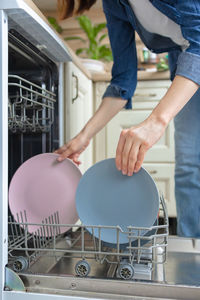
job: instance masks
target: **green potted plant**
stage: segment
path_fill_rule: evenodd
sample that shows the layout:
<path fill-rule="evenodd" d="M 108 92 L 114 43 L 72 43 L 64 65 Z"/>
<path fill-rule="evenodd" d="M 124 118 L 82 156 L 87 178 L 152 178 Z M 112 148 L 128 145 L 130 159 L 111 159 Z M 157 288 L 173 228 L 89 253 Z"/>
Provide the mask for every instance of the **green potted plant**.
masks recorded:
<path fill-rule="evenodd" d="M 107 37 L 107 33 L 102 33 L 102 30 L 106 27 L 106 23 L 101 23 L 93 25 L 90 19 L 87 16 L 83 15 L 76 18 L 79 23 L 79 25 L 85 33 L 87 38 L 85 39 L 81 37 L 77 36 L 67 37 L 65 39 L 66 41 L 73 40 L 79 40 L 83 43 L 83 47 L 76 50 L 76 54 L 79 56 L 85 55 L 87 57 L 82 59 L 83 64 L 91 71 L 99 72 L 104 70 L 104 62 L 109 62 L 113 60 L 112 53 L 110 46 L 106 44 L 102 44 L 102 41 Z M 50 17 L 48 19 L 52 26 L 56 29 L 62 30 L 54 18 Z"/>

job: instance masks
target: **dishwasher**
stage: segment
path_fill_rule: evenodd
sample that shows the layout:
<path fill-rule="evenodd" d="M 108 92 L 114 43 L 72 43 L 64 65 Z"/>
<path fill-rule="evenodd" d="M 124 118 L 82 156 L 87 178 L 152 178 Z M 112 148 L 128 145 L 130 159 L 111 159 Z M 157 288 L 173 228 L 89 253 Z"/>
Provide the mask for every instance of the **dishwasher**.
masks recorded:
<path fill-rule="evenodd" d="M 64 82 L 63 67 L 64 62 L 71 60 L 68 50 L 60 39 L 46 23 L 43 18 L 30 0 L 3 0 L 0 4 L 0 93 L 1 97 L 0 108 L 0 152 L 1 156 L 0 179 L 0 192 L 1 196 L 0 209 L 0 231 L 1 235 L 0 250 L 0 295 L 2 300 L 45 299 L 69 299 L 73 300 L 100 299 L 200 299 L 200 240 L 173 236 L 169 236 L 168 223 L 168 218 L 165 200 L 160 193 L 160 220 L 150 228 L 128 226 L 125 231 L 118 226 L 71 224 L 61 224 L 59 220 L 59 213 L 56 211 L 36 224 L 30 223 L 25 211 L 19 211 L 14 219 L 9 210 L 8 203 L 8 185 L 17 168 L 25 161 L 31 157 L 40 153 L 51 152 L 63 143 L 63 86 Z M 116 238 L 115 247 L 109 248 L 101 239 L 102 230 L 113 230 Z M 121 248 L 119 241 L 119 233 L 127 236 L 128 244 L 125 248 Z M 29 226 L 37 226 L 35 232 L 29 233 Z M 92 233 L 98 231 L 98 238 Z"/>

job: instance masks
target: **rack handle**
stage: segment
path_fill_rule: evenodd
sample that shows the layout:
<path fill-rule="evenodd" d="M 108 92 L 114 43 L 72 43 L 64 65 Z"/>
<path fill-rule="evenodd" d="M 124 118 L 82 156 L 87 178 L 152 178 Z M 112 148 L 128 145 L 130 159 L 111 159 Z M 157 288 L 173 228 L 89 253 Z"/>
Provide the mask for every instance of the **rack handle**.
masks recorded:
<path fill-rule="evenodd" d="M 74 77 L 76 81 L 76 93 L 75 97 L 72 98 L 72 105 L 77 98 L 78 98 L 79 84 L 78 80 L 78 76 L 77 76 L 73 73 L 72 72 L 72 77 Z"/>

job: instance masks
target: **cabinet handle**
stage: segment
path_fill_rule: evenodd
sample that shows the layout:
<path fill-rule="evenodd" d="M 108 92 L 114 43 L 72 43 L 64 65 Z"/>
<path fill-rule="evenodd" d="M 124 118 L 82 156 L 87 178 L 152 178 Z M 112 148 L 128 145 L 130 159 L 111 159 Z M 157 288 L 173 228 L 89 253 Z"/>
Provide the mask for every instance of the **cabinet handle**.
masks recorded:
<path fill-rule="evenodd" d="M 73 72 L 72 74 L 72 78 L 73 76 L 76 80 L 76 96 L 72 98 L 72 103 L 74 103 L 74 102 L 78 97 L 79 86 L 78 82 L 78 78 Z"/>
<path fill-rule="evenodd" d="M 156 170 L 147 171 L 149 172 L 149 173 L 153 175 L 153 174 L 157 174 L 159 172 Z"/>
<path fill-rule="evenodd" d="M 137 95 L 137 93 L 133 96 L 139 97 L 137 96 L 144 97 L 155 97 L 158 95 L 155 93 L 144 94 L 140 94 L 138 93 Z"/>

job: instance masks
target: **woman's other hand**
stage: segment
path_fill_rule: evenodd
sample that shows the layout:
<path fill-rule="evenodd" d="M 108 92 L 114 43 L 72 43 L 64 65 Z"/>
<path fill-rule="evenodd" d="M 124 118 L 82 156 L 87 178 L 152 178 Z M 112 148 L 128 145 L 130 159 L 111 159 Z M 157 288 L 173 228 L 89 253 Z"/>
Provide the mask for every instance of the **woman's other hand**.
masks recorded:
<path fill-rule="evenodd" d="M 81 161 L 79 161 L 79 157 L 80 155 L 86 148 L 89 144 L 90 143 L 90 139 L 88 139 L 81 131 L 80 133 L 63 146 L 54 152 L 54 153 L 59 154 L 58 161 L 60 162 L 68 158 L 72 159 L 75 164 L 79 165 L 81 164 Z"/>
<path fill-rule="evenodd" d="M 128 129 L 122 130 L 119 140 L 116 152 L 116 167 L 121 170 L 124 175 L 132 176 L 133 172 L 138 172 L 142 165 L 146 152 L 150 148 L 160 139 L 163 134 L 167 124 L 160 120 L 150 117 L 148 119 L 136 126 L 134 126 Z"/>

